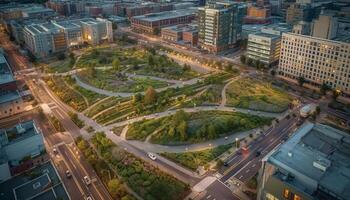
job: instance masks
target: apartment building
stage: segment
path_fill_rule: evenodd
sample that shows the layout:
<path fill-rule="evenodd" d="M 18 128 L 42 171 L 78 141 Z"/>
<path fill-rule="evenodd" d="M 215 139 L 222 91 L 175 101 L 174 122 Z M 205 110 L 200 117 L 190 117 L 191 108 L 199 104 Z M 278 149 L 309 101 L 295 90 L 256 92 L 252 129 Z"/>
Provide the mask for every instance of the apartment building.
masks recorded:
<path fill-rule="evenodd" d="M 45 152 L 45 148 L 43 138 L 41 132 L 37 127 L 34 121 L 29 121 L 23 122 L 12 127 L 0 129 L 0 182 L 8 179 L 12 176 L 19 173 L 45 162 L 49 159 Z"/>
<path fill-rule="evenodd" d="M 245 15 L 246 11 L 246 6 L 243 4 L 231 2 L 212 2 L 203 7 L 198 8 L 199 26 L 199 44 L 201 48 L 209 51 L 210 52 L 217 53 L 219 52 L 235 46 L 237 42 L 241 37 L 243 16 Z"/>
<path fill-rule="evenodd" d="M 191 9 L 187 9 L 185 10 L 181 10 L 169 11 L 157 13 L 148 14 L 139 16 L 135 16 L 131 18 L 131 26 L 132 30 L 136 32 L 157 35 L 161 33 L 161 28 L 181 24 L 187 24 L 191 23 L 191 21 L 195 19 L 195 10 Z"/>
<path fill-rule="evenodd" d="M 12 71 L 3 53 L 0 52 L 0 118 L 4 118 L 21 112 L 24 110 L 25 106 L 23 102 L 22 98 L 19 92 L 18 91 L 16 81 L 14 78 Z"/>
<path fill-rule="evenodd" d="M 314 124 L 308 123 L 300 128 L 283 144 L 271 152 L 263 159 L 258 179 L 258 200 L 275 200 L 279 199 L 298 200 L 343 200 L 350 199 L 350 192 L 349 188 L 350 178 L 349 173 L 350 153 L 350 138 L 349 134 L 322 124 Z"/>
<path fill-rule="evenodd" d="M 287 80 L 295 81 L 300 77 L 304 77 L 307 83 L 306 85 L 319 87 L 324 83 L 330 86 L 331 88 L 340 90 L 346 94 L 350 94 L 350 45 L 349 41 L 339 41 L 313 37 L 304 35 L 300 35 L 292 33 L 283 33 L 282 37 L 280 58 L 278 70 L 279 76 Z"/>

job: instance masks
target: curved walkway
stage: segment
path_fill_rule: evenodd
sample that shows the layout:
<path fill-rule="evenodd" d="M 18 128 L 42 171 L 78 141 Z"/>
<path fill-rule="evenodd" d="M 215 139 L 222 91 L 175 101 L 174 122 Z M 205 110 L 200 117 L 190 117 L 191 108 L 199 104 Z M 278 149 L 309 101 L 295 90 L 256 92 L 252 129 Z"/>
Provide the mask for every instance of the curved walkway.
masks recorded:
<path fill-rule="evenodd" d="M 77 84 L 85 89 L 92 91 L 96 93 L 101 94 L 106 96 L 129 97 L 133 96 L 136 93 L 130 92 L 114 92 L 98 88 L 94 86 L 92 86 L 84 82 L 75 74 L 73 74 L 73 78 L 75 79 Z M 174 84 L 166 87 L 155 89 L 158 93 L 159 92 L 166 90 L 170 88 L 181 88 L 187 85 L 192 85 L 196 83 L 202 79 L 199 78 L 196 78 Z M 144 92 L 140 92 L 140 94 L 144 94 Z"/>

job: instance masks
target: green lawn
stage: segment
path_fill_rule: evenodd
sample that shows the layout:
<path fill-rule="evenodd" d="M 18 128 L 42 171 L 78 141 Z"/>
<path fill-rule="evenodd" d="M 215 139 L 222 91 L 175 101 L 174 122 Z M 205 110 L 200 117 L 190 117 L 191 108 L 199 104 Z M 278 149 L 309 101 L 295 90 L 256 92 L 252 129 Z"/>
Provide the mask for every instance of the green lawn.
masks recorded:
<path fill-rule="evenodd" d="M 174 115 L 157 119 L 145 120 L 140 122 L 136 122 L 130 125 L 130 127 L 127 133 L 127 139 L 145 140 L 147 136 L 153 133 L 151 140 L 152 143 L 163 144 L 173 144 L 196 143 L 201 142 L 231 134 L 256 128 L 271 123 L 272 118 L 261 117 L 242 113 L 217 111 L 205 111 L 194 113 L 186 113 L 182 111 L 179 111 Z"/>
<path fill-rule="evenodd" d="M 78 75 L 80 79 L 89 84 L 98 88 L 99 88 L 111 91 L 120 92 L 141 92 L 145 91 L 149 87 L 158 88 L 162 88 L 168 86 L 168 83 L 161 81 L 151 79 L 147 78 L 129 78 L 119 73 L 114 72 L 112 69 L 108 70 L 102 70 L 96 69 L 92 74 L 87 71 L 81 71 Z"/>
<path fill-rule="evenodd" d="M 75 82 L 72 78 L 67 76 L 68 77 L 54 76 L 56 77 L 51 77 L 45 78 L 45 80 L 50 89 L 65 103 L 70 106 L 74 109 L 78 111 L 82 111 L 86 109 L 88 106 L 105 97 L 105 96 L 98 94 L 80 87 Z"/>
<path fill-rule="evenodd" d="M 227 145 L 223 145 L 210 149 L 195 152 L 177 153 L 162 153 L 161 155 L 179 164 L 192 170 L 196 170 L 199 166 L 204 166 L 221 155 L 221 154 L 225 152 L 232 147 L 232 143 Z"/>
<path fill-rule="evenodd" d="M 120 176 L 122 181 L 127 184 L 130 188 L 145 200 L 177 200 L 184 199 L 189 194 L 190 190 L 189 186 L 170 175 L 160 170 L 147 162 L 146 162 L 121 148 L 115 144 L 102 133 L 96 133 L 93 137 L 91 141 L 102 157 L 101 161 L 109 163 L 115 172 Z M 77 145 L 84 154 L 87 159 L 94 167 L 97 172 L 101 174 L 101 170 L 105 165 L 99 165 L 98 162 L 100 162 L 92 152 L 91 154 L 91 148 L 89 148 L 87 142 L 83 140 L 77 141 Z"/>
<path fill-rule="evenodd" d="M 61 73 L 66 72 L 72 70 L 73 64 L 72 62 L 71 64 L 70 58 L 67 58 L 63 60 L 60 60 L 53 62 L 49 64 L 48 65 L 45 69 L 46 72 L 51 73 Z"/>
<path fill-rule="evenodd" d="M 232 83 L 227 89 L 227 96 L 228 100 L 227 101 L 228 105 L 237 107 L 263 111 L 272 112 L 282 112 L 286 110 L 288 106 L 292 99 L 287 93 L 281 90 L 274 87 L 268 82 L 263 82 L 250 78 L 243 78 L 239 80 Z"/>

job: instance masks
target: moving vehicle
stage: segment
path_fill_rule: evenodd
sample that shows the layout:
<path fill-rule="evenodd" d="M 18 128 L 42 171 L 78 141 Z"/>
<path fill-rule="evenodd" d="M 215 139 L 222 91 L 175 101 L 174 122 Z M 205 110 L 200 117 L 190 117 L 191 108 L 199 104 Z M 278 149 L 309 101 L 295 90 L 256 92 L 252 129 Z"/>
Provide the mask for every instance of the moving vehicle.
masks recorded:
<path fill-rule="evenodd" d="M 304 118 L 306 118 L 316 112 L 316 105 L 314 104 L 308 104 L 306 105 L 300 109 L 300 116 Z"/>
<path fill-rule="evenodd" d="M 67 170 L 66 173 L 66 177 L 69 178 L 72 176 L 69 170 Z"/>
<path fill-rule="evenodd" d="M 84 181 L 86 185 L 90 185 L 91 183 L 91 181 L 89 177 L 88 176 L 84 176 Z"/>
<path fill-rule="evenodd" d="M 156 156 L 154 154 L 150 153 L 148 153 L 148 157 L 152 160 L 156 160 Z"/>

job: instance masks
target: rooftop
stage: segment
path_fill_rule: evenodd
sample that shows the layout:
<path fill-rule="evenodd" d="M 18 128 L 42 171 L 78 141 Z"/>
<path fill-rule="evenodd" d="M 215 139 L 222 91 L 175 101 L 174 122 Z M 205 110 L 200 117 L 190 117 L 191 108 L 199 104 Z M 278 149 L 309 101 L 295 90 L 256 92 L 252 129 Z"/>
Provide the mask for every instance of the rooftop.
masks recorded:
<path fill-rule="evenodd" d="M 5 129 L 0 129 L 0 142 L 1 146 L 9 145 L 17 142 L 30 137 L 39 133 L 35 125 L 33 120 L 31 120 L 29 121 L 23 122 L 13 127 Z"/>
<path fill-rule="evenodd" d="M 337 195 L 344 199 L 350 199 L 350 136 L 347 134 L 341 131 L 322 124 L 311 124 L 309 123 L 300 128 L 290 139 L 276 150 L 267 160 L 276 166 L 285 170 L 298 177 L 304 177 L 304 179 L 310 179 L 314 181 L 318 184 L 318 188 L 323 188 L 323 191 Z"/>
<path fill-rule="evenodd" d="M 21 99 L 21 96 L 19 92 L 17 91 L 8 91 L 7 93 L 0 95 L 0 104 L 7 103 L 5 102 L 10 102 L 14 101 L 18 99 Z"/>
<path fill-rule="evenodd" d="M 41 166 L 39 166 L 28 172 L 14 177 L 0 184 L 0 199 L 5 200 L 10 200 L 17 199 L 15 200 L 30 199 L 40 200 L 55 199 L 60 199 L 67 200 L 69 199 L 65 190 L 57 175 L 55 170 L 53 166 L 49 161 Z M 37 174 L 40 175 L 33 179 L 29 174 Z"/>
<path fill-rule="evenodd" d="M 186 16 L 195 14 L 195 10 L 193 9 L 182 9 L 184 10 L 179 10 L 167 11 L 163 12 L 146 14 L 147 15 L 136 16 L 132 17 L 132 18 L 141 20 L 149 22 L 152 22 L 161 20 L 174 18 Z"/>
<path fill-rule="evenodd" d="M 3 84 L 15 81 L 11 70 L 6 59 L 2 53 L 0 53 L 0 84 Z"/>
<path fill-rule="evenodd" d="M 268 38 L 272 39 L 276 39 L 280 38 L 280 35 L 272 34 L 261 32 L 256 32 L 258 33 L 253 33 L 248 35 L 253 35 L 255 36 Z"/>
<path fill-rule="evenodd" d="M 163 28 L 164 30 L 167 29 L 168 29 L 175 32 L 193 32 L 198 31 L 198 26 L 189 24 L 179 24 L 181 25 L 177 25 Z"/>

